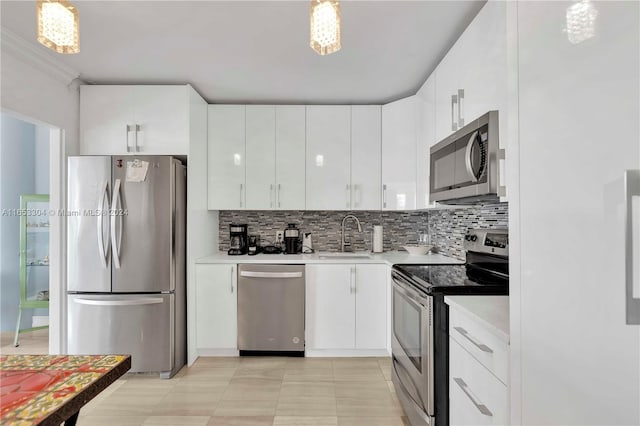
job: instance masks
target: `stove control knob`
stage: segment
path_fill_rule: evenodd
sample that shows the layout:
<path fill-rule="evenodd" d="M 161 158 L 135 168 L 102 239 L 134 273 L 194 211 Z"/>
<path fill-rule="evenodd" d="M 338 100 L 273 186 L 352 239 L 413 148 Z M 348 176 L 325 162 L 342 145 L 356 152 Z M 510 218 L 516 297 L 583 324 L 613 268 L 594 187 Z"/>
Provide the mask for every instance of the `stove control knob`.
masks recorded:
<path fill-rule="evenodd" d="M 471 236 L 470 234 L 466 234 L 464 238 L 465 238 L 466 241 L 470 241 L 471 240 Z"/>
<path fill-rule="evenodd" d="M 477 240 L 477 236 L 475 235 L 471 235 L 470 237 L 471 241 L 475 242 Z"/>

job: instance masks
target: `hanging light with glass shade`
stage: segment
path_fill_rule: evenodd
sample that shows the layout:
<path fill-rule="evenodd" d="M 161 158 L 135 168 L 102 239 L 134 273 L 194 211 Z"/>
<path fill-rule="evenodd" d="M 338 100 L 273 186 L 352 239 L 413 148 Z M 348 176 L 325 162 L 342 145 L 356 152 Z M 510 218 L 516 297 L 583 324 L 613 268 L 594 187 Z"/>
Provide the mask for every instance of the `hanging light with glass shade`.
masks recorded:
<path fill-rule="evenodd" d="M 67 1 L 61 0 L 37 0 L 37 38 L 40 43 L 49 48 L 59 53 L 66 54 L 73 54 L 79 52 L 79 18 L 77 8 Z"/>
<path fill-rule="evenodd" d="M 310 10 L 310 47 L 320 55 L 325 55 L 333 53 L 341 49 L 341 14 L 340 5 L 338 0 L 312 0 Z"/>

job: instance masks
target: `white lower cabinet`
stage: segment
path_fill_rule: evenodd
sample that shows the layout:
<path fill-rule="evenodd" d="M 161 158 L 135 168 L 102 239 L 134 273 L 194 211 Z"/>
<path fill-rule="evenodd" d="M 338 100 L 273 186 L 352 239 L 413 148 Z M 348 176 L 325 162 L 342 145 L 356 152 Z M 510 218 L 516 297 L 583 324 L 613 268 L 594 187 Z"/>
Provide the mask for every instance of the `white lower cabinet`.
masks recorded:
<path fill-rule="evenodd" d="M 450 308 L 449 319 L 449 343 L 450 347 L 449 374 L 450 426 L 509 425 L 508 359 L 509 347 L 507 343 L 494 335 L 481 323 L 453 308 Z"/>
<path fill-rule="evenodd" d="M 306 351 L 332 351 L 336 355 L 343 351 L 369 351 L 373 354 L 386 352 L 388 327 L 387 296 L 387 265 L 322 264 L 322 265 L 306 265 Z"/>
<path fill-rule="evenodd" d="M 509 424 L 508 395 L 507 386 L 503 383 L 465 350 L 457 341 L 450 337 L 450 376 L 449 380 L 450 418 L 450 426 L 505 425 Z"/>
<path fill-rule="evenodd" d="M 237 270 L 236 265 L 220 264 L 198 264 L 196 268 L 196 343 L 199 355 L 211 355 L 226 354 L 230 355 L 237 350 Z"/>

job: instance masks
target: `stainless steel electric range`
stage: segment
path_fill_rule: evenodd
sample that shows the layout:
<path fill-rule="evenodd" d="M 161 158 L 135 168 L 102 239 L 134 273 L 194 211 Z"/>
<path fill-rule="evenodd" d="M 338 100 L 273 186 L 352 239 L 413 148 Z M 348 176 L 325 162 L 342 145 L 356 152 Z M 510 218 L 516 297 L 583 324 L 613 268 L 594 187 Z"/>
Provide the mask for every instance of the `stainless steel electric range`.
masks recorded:
<path fill-rule="evenodd" d="M 393 289 L 392 314 L 392 380 L 399 399 L 412 425 L 445 426 L 449 424 L 449 368 L 448 307 L 444 301 L 444 295 L 508 295 L 508 230 L 471 230 L 465 237 L 466 263 L 462 265 L 395 265 L 392 270 Z"/>

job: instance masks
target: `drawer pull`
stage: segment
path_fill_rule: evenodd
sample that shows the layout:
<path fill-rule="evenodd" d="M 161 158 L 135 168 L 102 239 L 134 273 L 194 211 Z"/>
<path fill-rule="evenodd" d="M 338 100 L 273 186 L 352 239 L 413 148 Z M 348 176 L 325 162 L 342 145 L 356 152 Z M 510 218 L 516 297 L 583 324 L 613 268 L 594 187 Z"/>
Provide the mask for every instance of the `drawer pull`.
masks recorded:
<path fill-rule="evenodd" d="M 493 353 L 493 350 L 489 347 L 484 344 L 480 343 L 471 336 L 464 328 L 460 327 L 454 327 L 454 329 L 478 348 L 484 352 L 491 353 Z"/>
<path fill-rule="evenodd" d="M 480 401 L 471 391 L 466 384 L 462 378 L 458 378 L 454 377 L 453 379 L 456 383 L 472 402 L 480 412 L 484 415 L 492 417 L 491 411 L 483 404 Z"/>

